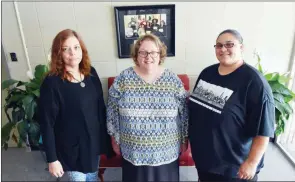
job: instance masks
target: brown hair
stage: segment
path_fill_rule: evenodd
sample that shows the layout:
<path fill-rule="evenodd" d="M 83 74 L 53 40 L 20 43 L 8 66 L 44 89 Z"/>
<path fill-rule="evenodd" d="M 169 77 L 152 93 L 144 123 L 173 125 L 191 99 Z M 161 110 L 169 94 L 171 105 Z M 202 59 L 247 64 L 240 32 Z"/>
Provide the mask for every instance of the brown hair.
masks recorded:
<path fill-rule="evenodd" d="M 51 56 L 50 69 L 49 74 L 52 75 L 56 75 L 60 76 L 63 80 L 66 79 L 73 78 L 72 74 L 66 71 L 64 61 L 63 63 L 62 56 L 62 46 L 65 41 L 70 37 L 73 36 L 77 38 L 81 47 L 82 51 L 82 59 L 79 65 L 79 69 L 82 74 L 86 76 L 90 75 L 91 66 L 89 57 L 88 52 L 84 43 L 79 35 L 73 30 L 69 29 L 65 29 L 58 33 L 54 39 L 52 44 L 51 51 Z"/>
<path fill-rule="evenodd" d="M 147 34 L 145 35 L 140 37 L 132 48 L 131 52 L 131 56 L 135 64 L 138 65 L 137 56 L 138 58 L 138 52 L 141 45 L 143 41 L 148 40 L 153 41 L 159 49 L 160 53 L 160 63 L 158 64 L 162 64 L 163 63 L 165 58 L 166 58 L 167 52 L 167 46 L 155 35 L 151 34 Z"/>

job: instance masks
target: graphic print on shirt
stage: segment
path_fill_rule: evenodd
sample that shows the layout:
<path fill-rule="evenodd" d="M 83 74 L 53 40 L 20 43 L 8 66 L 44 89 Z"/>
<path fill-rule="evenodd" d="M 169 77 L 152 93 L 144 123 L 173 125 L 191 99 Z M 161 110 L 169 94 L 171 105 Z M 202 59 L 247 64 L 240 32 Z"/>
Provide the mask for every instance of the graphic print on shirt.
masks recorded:
<path fill-rule="evenodd" d="M 227 88 L 226 88 L 209 83 L 200 79 L 200 80 L 197 86 L 194 90 L 192 94 L 195 98 L 197 98 L 203 102 L 201 102 L 192 98 L 189 99 L 192 100 L 192 101 L 207 108 L 208 109 L 213 110 L 213 111 L 218 113 L 221 114 L 221 111 L 217 109 L 223 109 L 224 106 L 227 101 L 230 97 L 232 95 L 233 91 Z M 215 106 L 217 108 L 215 108 L 211 106 Z"/>

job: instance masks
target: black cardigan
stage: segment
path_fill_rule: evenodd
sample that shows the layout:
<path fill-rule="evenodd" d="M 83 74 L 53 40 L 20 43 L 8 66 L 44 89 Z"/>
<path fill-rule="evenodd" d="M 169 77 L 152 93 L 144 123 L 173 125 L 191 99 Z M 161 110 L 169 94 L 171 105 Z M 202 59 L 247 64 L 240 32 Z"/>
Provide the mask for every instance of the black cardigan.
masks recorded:
<path fill-rule="evenodd" d="M 73 83 L 66 80 L 62 80 L 59 76 L 47 76 L 42 83 L 40 90 L 40 97 L 38 105 L 38 112 L 42 138 L 47 159 L 47 162 L 60 161 L 63 167 L 64 171 L 79 171 L 85 173 L 93 172 L 97 171 L 98 165 L 98 155 L 105 154 L 109 157 L 114 155 L 111 145 L 110 137 L 107 133 L 106 124 L 106 109 L 103 97 L 103 93 L 101 83 L 95 69 L 92 66 L 91 71 L 91 75 L 84 78 L 85 88 L 81 87 L 79 83 Z"/>

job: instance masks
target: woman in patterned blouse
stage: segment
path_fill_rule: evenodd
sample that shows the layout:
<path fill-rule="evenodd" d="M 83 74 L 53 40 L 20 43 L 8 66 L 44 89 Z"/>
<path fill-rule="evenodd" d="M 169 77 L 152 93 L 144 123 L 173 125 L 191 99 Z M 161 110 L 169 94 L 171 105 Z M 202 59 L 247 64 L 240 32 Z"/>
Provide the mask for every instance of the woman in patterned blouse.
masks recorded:
<path fill-rule="evenodd" d="M 122 154 L 123 160 L 122 173 L 124 182 L 136 181 L 179 181 L 179 165 L 178 160 L 180 152 L 184 152 L 187 148 L 188 112 L 186 101 L 188 94 L 184 88 L 182 82 L 175 74 L 161 66 L 166 55 L 166 46 L 154 35 L 150 34 L 139 38 L 134 46 L 131 54 L 136 66 L 123 70 L 115 80 L 109 91 L 107 114 L 107 122 L 108 132 L 112 137 L 112 142 L 113 148 L 117 155 Z"/>

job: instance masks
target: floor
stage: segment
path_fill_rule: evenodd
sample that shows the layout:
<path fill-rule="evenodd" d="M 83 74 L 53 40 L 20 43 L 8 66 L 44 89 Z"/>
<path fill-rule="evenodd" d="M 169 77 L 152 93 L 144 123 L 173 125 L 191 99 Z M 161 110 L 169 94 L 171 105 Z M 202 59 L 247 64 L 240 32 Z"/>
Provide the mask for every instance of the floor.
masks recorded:
<path fill-rule="evenodd" d="M 291 142 L 287 143 L 281 143 L 281 144 L 286 150 L 295 161 L 295 142 L 294 140 L 291 144 Z"/>
<path fill-rule="evenodd" d="M 26 152 L 24 148 L 10 148 L 6 151 L 2 150 L 2 166 L 1 164 L 2 172 L 2 181 L 55 181 L 56 179 L 50 176 L 48 172 L 44 169 L 47 167 L 41 154 L 39 151 L 30 152 Z M 265 167 L 261 172 L 259 176 L 259 181 L 295 181 L 295 168 L 284 156 L 275 144 L 270 144 L 266 153 L 265 160 Z M 197 170 L 193 167 L 180 167 L 180 175 L 181 181 L 197 181 Z M 113 168 L 111 169 L 107 169 L 105 173 L 105 181 L 121 181 L 121 168 Z M 67 180 L 64 176 L 61 181 L 65 181 Z"/>

